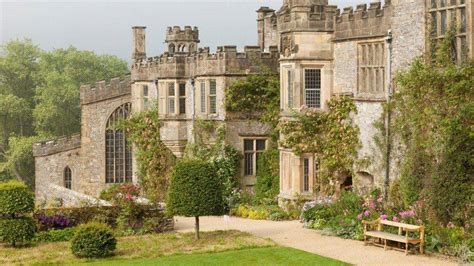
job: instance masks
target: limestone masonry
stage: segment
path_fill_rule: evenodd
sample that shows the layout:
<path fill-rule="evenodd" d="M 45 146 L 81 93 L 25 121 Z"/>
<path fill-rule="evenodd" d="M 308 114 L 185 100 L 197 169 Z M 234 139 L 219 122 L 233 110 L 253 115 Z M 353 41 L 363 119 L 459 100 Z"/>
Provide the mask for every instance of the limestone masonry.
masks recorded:
<path fill-rule="evenodd" d="M 257 45 L 244 47 L 242 51 L 233 46 L 219 46 L 212 54 L 209 47 L 200 47 L 199 31 L 197 27 L 167 27 L 165 39 L 166 52 L 156 57 L 146 57 L 146 26 L 132 27 L 133 43 L 131 75 L 80 87 L 81 120 L 81 134 L 33 144 L 36 167 L 36 196 L 46 201 L 61 198 L 66 205 L 77 205 L 84 199 L 91 200 L 111 184 L 137 181 L 134 152 L 124 132 L 113 127 L 114 122 L 157 105 L 162 123 L 161 134 L 163 142 L 176 156 L 182 157 L 187 143 L 191 140 L 194 123 L 198 120 L 215 121 L 226 126 L 225 142 L 243 153 L 239 178 L 242 189 L 252 190 L 255 181 L 257 154 L 268 147 L 268 125 L 242 115 L 227 113 L 223 105 L 225 90 L 232 82 L 261 71 L 264 66 L 280 73 L 281 120 L 290 119 L 292 112 L 303 106 L 325 110 L 327 101 L 338 94 L 353 97 L 358 109 L 354 122 L 359 126 L 362 146 L 358 155 L 370 162 L 366 167 L 355 166 L 355 176 L 342 176 L 335 185 L 341 188 L 354 185 L 363 190 L 384 184 L 385 167 L 373 141 L 376 132 L 373 123 L 380 118 L 383 104 L 396 88 L 393 81 L 397 72 L 406 68 L 414 59 L 430 49 L 431 44 L 443 38 L 445 32 L 453 25 L 459 29 L 456 38 L 458 62 L 473 57 L 474 48 L 473 35 L 474 0 L 385 0 L 384 5 L 378 1 L 340 9 L 324 0 L 285 0 L 278 11 L 262 6 L 257 12 Z M 309 154 L 296 155 L 290 150 L 280 148 L 280 203 L 302 196 L 310 199 L 318 179 L 318 160 Z M 391 178 L 397 178 L 396 162 L 392 162 L 390 172 Z"/>

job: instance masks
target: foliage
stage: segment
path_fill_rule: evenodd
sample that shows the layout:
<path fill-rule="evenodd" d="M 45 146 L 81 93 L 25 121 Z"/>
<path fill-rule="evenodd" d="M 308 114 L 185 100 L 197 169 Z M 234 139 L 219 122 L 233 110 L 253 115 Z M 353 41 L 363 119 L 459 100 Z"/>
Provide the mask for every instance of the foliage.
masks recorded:
<path fill-rule="evenodd" d="M 16 218 L 4 218 L 0 219 L 0 241 L 7 243 L 14 247 L 20 244 L 26 244 L 32 240 L 35 234 L 36 229 L 34 220 L 30 217 L 18 217 Z"/>
<path fill-rule="evenodd" d="M 0 215 L 8 215 L 13 217 L 17 214 L 24 214 L 32 212 L 34 209 L 34 197 L 32 193 L 25 184 L 17 181 L 11 181 L 0 183 Z"/>
<path fill-rule="evenodd" d="M 268 69 L 264 69 L 262 73 L 250 75 L 244 80 L 237 80 L 225 89 L 225 107 L 228 112 L 232 112 L 250 115 L 260 114 L 260 120 L 270 124 L 272 128 L 271 136 L 275 143 L 278 139 L 278 132 L 276 129 L 279 119 L 280 107 L 280 81 L 279 74 L 275 73 Z"/>
<path fill-rule="evenodd" d="M 114 56 L 104 55 L 97 55 L 90 51 L 81 51 L 73 47 L 65 49 L 57 49 L 50 52 L 45 52 L 41 55 L 39 76 L 41 77 L 41 85 L 36 88 L 36 95 L 37 105 L 34 111 L 35 123 L 36 131 L 49 133 L 56 136 L 69 135 L 80 131 L 80 114 L 79 95 L 79 88 L 81 84 L 93 83 L 100 80 L 108 80 L 114 77 L 123 75 L 128 72 L 127 65 L 125 61 Z"/>
<path fill-rule="evenodd" d="M 40 213 L 40 214 L 36 216 L 36 218 L 40 224 L 40 228 L 43 228 L 47 230 L 52 229 L 63 229 L 72 226 L 72 221 L 71 223 L 70 219 L 63 215 L 57 214 L 50 216 L 43 214 L 45 213 Z"/>
<path fill-rule="evenodd" d="M 76 232 L 76 228 L 67 228 L 63 229 L 53 229 L 46 231 L 39 232 L 35 235 L 34 240 L 36 242 L 57 242 L 68 241 L 72 240 Z"/>
<path fill-rule="evenodd" d="M 155 108 L 148 111 L 135 114 L 129 119 L 122 122 L 118 127 L 125 128 L 130 139 L 133 143 L 137 150 L 135 154 L 138 167 L 138 175 L 140 179 L 140 184 L 144 191 L 145 196 L 154 202 L 158 202 L 164 200 L 169 180 L 169 176 L 171 169 L 175 162 L 175 158 L 171 151 L 165 146 L 160 137 L 160 123 L 158 110 Z"/>
<path fill-rule="evenodd" d="M 279 126 L 284 137 L 280 144 L 284 147 L 291 148 L 298 154 L 307 153 L 312 154 L 319 159 L 320 167 L 320 171 L 319 176 L 322 184 L 328 185 L 332 181 L 336 181 L 342 176 L 352 172 L 353 165 L 357 162 L 357 152 L 360 145 L 359 140 L 359 128 L 353 123 L 351 115 L 357 112 L 357 108 L 353 101 L 348 97 L 334 97 L 327 103 L 328 107 L 328 111 L 322 111 L 310 108 L 303 108 L 300 113 L 294 113 L 294 120 L 286 121 L 282 122 Z M 333 188 L 326 186 L 319 189 L 326 191 L 320 191 L 328 194 Z"/>
<path fill-rule="evenodd" d="M 168 192 L 167 205 L 167 210 L 170 214 L 191 217 L 211 215 L 222 215 L 224 212 L 224 203 L 222 195 L 223 187 L 222 183 L 217 174 L 215 166 L 210 163 L 196 160 L 184 160 L 178 162 L 173 169 L 170 187 Z"/>
<path fill-rule="evenodd" d="M 184 159 L 191 159 L 205 161 L 214 164 L 217 170 L 217 174 L 224 186 L 222 194 L 225 202 L 225 206 L 226 212 L 236 204 L 236 198 L 239 185 L 236 177 L 238 173 L 242 157 L 241 153 L 231 146 L 224 143 L 226 131 L 225 125 L 218 125 L 216 121 L 195 120 L 193 131 L 193 141 L 187 143 Z M 215 140 L 213 144 L 211 144 L 212 140 Z"/>
<path fill-rule="evenodd" d="M 104 55 L 99 56 L 91 52 L 78 50 L 72 47 L 65 49 L 56 49 L 49 52 L 43 51 L 29 39 L 11 41 L 0 47 L 0 180 L 13 178 L 25 182 L 32 188 L 34 187 L 34 160 L 32 154 L 32 143 L 38 140 L 72 134 L 80 131 L 80 118 L 79 87 L 81 83 L 90 83 L 100 80 L 108 79 L 127 73 L 127 63 L 117 57 Z"/>
<path fill-rule="evenodd" d="M 275 221 L 288 220 L 294 220 L 299 218 L 299 212 L 288 211 L 288 212 L 276 205 L 254 205 L 254 206 L 246 204 L 241 204 L 233 208 L 232 207 L 230 214 L 239 217 L 257 220 L 271 220 Z"/>
<path fill-rule="evenodd" d="M 474 60 L 466 61 L 461 64 L 455 64 L 452 55 L 455 30 L 451 29 L 438 46 L 433 61 L 421 58 L 414 61 L 409 69 L 399 74 L 397 78 L 399 88 L 393 99 L 390 109 L 393 117 L 392 134 L 396 140 L 400 141 L 401 151 L 400 155 L 401 165 L 401 192 L 406 207 L 423 198 L 427 199 L 428 207 L 436 217 L 432 217 L 446 225 L 451 221 L 459 226 L 465 225 L 472 216 L 469 205 L 472 201 L 474 182 L 473 162 L 474 140 L 473 132 L 474 102 L 472 90 L 474 86 Z"/>
<path fill-rule="evenodd" d="M 114 250 L 115 252 L 117 242 L 113 234 L 113 233 L 107 225 L 100 223 L 95 222 L 86 224 L 77 227 L 76 232 L 72 240 L 71 249 L 73 254 L 78 257 L 103 257 L 113 255 Z"/>
<path fill-rule="evenodd" d="M 269 149 L 264 152 L 260 154 L 257 164 L 258 165 L 257 170 L 256 183 L 254 188 L 256 200 L 262 203 L 265 201 L 270 201 L 270 203 L 274 203 L 277 201 L 277 197 L 279 193 L 279 153 L 278 149 Z"/>

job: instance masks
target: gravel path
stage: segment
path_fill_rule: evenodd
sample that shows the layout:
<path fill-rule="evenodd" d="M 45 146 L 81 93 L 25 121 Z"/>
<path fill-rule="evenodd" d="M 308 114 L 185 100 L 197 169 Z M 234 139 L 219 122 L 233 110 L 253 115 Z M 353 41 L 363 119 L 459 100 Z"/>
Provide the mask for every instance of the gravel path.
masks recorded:
<path fill-rule="evenodd" d="M 363 242 L 359 241 L 343 239 L 337 237 L 325 236 L 314 230 L 304 228 L 300 222 L 296 221 L 284 221 L 280 222 L 256 220 L 244 219 L 235 217 L 231 217 L 229 222 L 224 221 L 223 217 L 200 217 L 200 226 L 202 231 L 223 230 L 230 230 L 230 229 L 248 232 L 260 237 L 269 238 L 281 245 L 291 247 L 324 256 L 359 265 L 457 265 L 451 261 L 443 260 L 439 258 L 420 255 L 411 255 L 405 256 L 403 252 L 392 250 L 385 251 L 381 248 L 372 246 L 364 246 Z M 182 232 L 192 231 L 194 228 L 194 218 L 177 217 L 175 220 L 175 230 Z"/>

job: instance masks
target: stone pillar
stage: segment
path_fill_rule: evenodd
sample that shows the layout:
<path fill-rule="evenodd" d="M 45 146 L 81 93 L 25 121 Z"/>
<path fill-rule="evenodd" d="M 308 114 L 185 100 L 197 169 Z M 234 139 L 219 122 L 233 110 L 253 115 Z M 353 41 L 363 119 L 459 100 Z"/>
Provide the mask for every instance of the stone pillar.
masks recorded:
<path fill-rule="evenodd" d="M 146 27 L 142 26 L 134 26 L 133 28 L 132 26 L 133 32 L 133 50 L 132 59 L 134 60 L 138 60 L 146 58 L 146 48 L 145 43 L 146 45 L 145 36 L 145 31 Z"/>

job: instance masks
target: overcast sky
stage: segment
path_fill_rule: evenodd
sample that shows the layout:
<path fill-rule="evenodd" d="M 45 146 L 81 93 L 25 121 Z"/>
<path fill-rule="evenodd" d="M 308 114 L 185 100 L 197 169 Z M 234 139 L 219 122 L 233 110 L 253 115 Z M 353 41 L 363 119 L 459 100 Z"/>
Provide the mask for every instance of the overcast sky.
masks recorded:
<path fill-rule="evenodd" d="M 100 54 L 112 54 L 127 60 L 131 57 L 132 35 L 131 27 L 135 25 L 147 26 L 147 56 L 155 56 L 163 52 L 166 26 L 181 25 L 199 26 L 201 46 L 209 46 L 213 52 L 218 45 L 236 45 L 241 49 L 246 45 L 255 45 L 257 41 L 256 18 L 256 10 L 261 6 L 268 6 L 274 9 L 278 9 L 284 0 L 177 0 L 131 1 L 79 0 L 46 1 L 42 0 L 32 1 L 16 0 L 12 1 L 0 0 L 0 40 L 2 44 L 12 39 L 30 38 L 43 49 L 64 48 L 72 45 L 84 50 L 92 50 Z M 341 7 L 371 1 L 369 0 L 330 0 L 330 4 L 335 4 Z"/>

